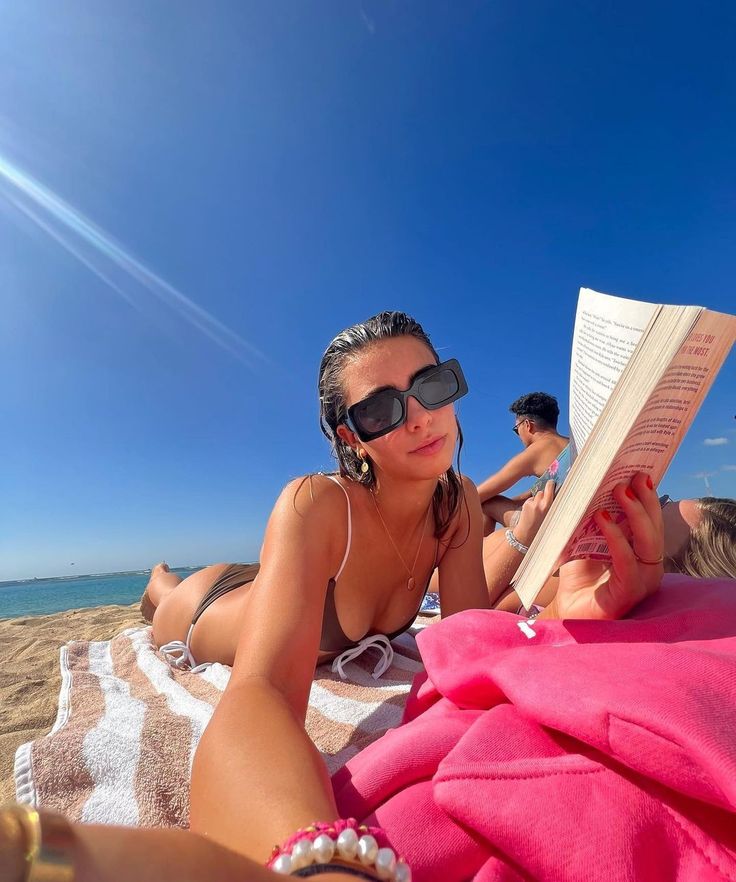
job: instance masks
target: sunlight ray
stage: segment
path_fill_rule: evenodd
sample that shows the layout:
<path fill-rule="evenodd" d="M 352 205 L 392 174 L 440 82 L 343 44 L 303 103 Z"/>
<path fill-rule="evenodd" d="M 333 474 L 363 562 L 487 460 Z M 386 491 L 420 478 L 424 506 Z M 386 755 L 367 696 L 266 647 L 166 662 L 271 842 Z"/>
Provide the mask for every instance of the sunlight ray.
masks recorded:
<path fill-rule="evenodd" d="M 5 195 L 9 202 L 40 229 L 63 247 L 135 309 L 140 309 L 133 296 L 116 283 L 84 253 L 84 247 L 88 247 L 95 256 L 104 258 L 120 269 L 128 279 L 145 289 L 180 317 L 223 349 L 248 365 L 255 360 L 265 362 L 269 361 L 262 352 L 133 256 L 108 234 L 63 199 L 0 155 L 0 178 L 10 185 L 13 195 Z M 34 210 L 27 203 L 44 212 L 45 216 Z"/>

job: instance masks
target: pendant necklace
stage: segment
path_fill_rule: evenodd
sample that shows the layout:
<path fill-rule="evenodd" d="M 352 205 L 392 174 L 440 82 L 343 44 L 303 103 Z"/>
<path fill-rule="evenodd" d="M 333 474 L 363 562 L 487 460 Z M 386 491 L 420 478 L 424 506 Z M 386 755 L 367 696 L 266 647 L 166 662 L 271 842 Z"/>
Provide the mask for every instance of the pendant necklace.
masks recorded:
<path fill-rule="evenodd" d="M 388 528 L 379 508 L 373 492 L 371 490 L 371 495 L 377 512 L 387 535 L 397 554 L 408 574 L 407 591 L 413 591 L 415 586 L 414 572 L 418 559 L 419 554 L 423 541 L 430 510 L 432 506 L 431 501 L 428 507 L 413 564 L 410 570 L 404 559 Z"/>

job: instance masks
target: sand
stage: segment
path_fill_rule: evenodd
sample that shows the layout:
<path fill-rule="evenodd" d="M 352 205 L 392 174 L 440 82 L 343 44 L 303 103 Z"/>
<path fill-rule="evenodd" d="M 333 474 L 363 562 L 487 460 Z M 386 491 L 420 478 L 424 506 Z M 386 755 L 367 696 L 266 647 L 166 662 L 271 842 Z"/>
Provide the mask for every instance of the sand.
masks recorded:
<path fill-rule="evenodd" d="M 59 650 L 62 645 L 71 640 L 107 640 L 125 628 L 145 624 L 136 603 L 129 606 L 106 606 L 68 611 L 50 615 L 0 619 L 0 803 L 16 798 L 13 774 L 14 753 L 20 744 L 48 733 L 56 717 L 60 685 Z"/>

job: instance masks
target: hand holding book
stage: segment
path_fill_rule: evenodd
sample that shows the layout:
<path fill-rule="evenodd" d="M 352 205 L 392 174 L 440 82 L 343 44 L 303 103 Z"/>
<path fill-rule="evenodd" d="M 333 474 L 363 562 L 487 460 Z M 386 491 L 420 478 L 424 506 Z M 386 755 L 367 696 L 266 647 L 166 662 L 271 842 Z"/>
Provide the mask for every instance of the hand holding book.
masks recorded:
<path fill-rule="evenodd" d="M 523 605 L 529 609 L 551 573 L 568 560 L 594 558 L 607 565 L 612 557 L 598 512 L 605 508 L 619 521 L 624 511 L 614 490 L 640 471 L 649 476 L 654 486 L 661 480 L 736 338 L 736 317 L 697 307 L 682 307 L 637 302 L 581 289 L 573 339 L 570 381 L 571 444 L 576 458 L 512 583 Z"/>
<path fill-rule="evenodd" d="M 553 601 L 539 616 L 549 618 L 577 618 L 614 620 L 622 617 L 637 604 L 657 590 L 663 574 L 664 535 L 661 510 L 654 486 L 648 475 L 637 473 L 628 484 L 618 484 L 612 493 L 625 516 L 630 531 L 624 531 L 604 509 L 594 515 L 597 524 L 608 544 L 611 559 L 610 563 L 589 559 L 577 559 L 564 564 L 560 570 L 559 588 Z"/>

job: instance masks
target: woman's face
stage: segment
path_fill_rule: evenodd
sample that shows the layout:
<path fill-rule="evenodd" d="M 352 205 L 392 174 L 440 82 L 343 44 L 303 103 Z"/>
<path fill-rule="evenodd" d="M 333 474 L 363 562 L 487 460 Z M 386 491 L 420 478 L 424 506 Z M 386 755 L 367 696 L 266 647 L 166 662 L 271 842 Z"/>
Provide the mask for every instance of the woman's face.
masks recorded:
<path fill-rule="evenodd" d="M 665 571 L 676 572 L 690 538 L 691 531 L 697 527 L 703 515 L 696 499 L 684 499 L 682 500 L 669 500 L 662 508 L 665 541 L 664 545 Z"/>
<path fill-rule="evenodd" d="M 453 404 L 434 410 L 426 410 L 413 396 L 406 402 L 407 418 L 406 422 L 387 434 L 370 442 L 361 442 L 346 426 L 340 426 L 337 433 L 352 446 L 364 448 L 376 468 L 391 476 L 413 479 L 437 478 L 450 468 L 458 433 Z M 359 402 L 380 388 L 388 386 L 402 391 L 409 388 L 415 375 L 423 369 L 437 363 L 433 354 L 423 342 L 411 336 L 403 336 L 377 341 L 359 352 L 343 368 L 342 381 L 347 407 Z"/>

